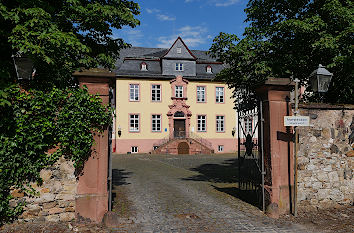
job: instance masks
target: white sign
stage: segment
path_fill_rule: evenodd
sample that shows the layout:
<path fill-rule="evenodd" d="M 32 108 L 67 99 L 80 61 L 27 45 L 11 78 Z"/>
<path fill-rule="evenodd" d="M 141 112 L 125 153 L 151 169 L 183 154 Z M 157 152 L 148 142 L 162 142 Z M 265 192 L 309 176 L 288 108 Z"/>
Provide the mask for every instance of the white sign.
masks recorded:
<path fill-rule="evenodd" d="M 284 116 L 284 126 L 309 126 L 310 124 L 310 120 L 309 116 Z"/>

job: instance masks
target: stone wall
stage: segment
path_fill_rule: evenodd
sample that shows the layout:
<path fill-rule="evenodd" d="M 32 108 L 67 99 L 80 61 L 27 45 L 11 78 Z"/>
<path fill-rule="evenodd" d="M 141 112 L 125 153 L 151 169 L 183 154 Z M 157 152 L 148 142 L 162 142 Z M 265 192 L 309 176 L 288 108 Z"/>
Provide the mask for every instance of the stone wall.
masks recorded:
<path fill-rule="evenodd" d="M 354 195 L 354 181 L 353 177 L 354 159 L 354 142 L 354 106 L 329 106 L 309 105 L 302 105 L 300 109 L 301 115 L 310 116 L 310 127 L 299 127 L 298 173 L 298 192 L 297 197 L 299 209 L 320 209 L 333 207 L 337 205 L 353 205 Z"/>
<path fill-rule="evenodd" d="M 59 221 L 69 221 L 75 219 L 75 201 L 77 185 L 77 181 L 75 175 L 74 176 L 75 169 L 72 162 L 68 161 L 61 157 L 51 168 L 43 169 L 40 174 L 43 180 L 43 184 L 39 186 L 33 182 L 32 187 L 39 193 L 34 197 L 30 197 L 26 196 L 22 193 L 15 190 L 12 193 L 15 198 L 10 204 L 14 204 L 19 201 L 25 201 L 27 204 L 22 215 L 18 219 L 25 221 L 43 220 L 56 222 Z"/>

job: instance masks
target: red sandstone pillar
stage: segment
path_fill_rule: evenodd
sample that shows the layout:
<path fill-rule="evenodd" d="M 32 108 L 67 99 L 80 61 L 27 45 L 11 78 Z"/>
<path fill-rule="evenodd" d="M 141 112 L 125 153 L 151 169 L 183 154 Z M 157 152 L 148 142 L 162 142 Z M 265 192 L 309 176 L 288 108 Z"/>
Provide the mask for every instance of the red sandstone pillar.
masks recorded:
<path fill-rule="evenodd" d="M 85 163 L 82 175 L 79 176 L 78 181 L 76 201 L 76 215 L 78 219 L 82 218 L 97 222 L 101 222 L 104 215 L 108 210 L 108 191 L 107 186 L 108 164 L 108 152 L 109 148 L 108 143 L 108 130 L 105 130 L 101 136 L 94 136 L 95 144 L 93 147 L 93 152 L 90 158 Z M 81 89 L 85 85 L 87 87 L 90 94 L 98 94 L 102 99 L 102 104 L 109 104 L 109 89 L 111 80 L 116 76 L 112 73 L 104 70 L 96 69 L 97 70 L 92 70 L 80 72 L 75 72 L 74 76 L 78 78 Z"/>
<path fill-rule="evenodd" d="M 286 128 L 284 125 L 284 118 L 287 114 L 287 107 L 291 109 L 289 105 L 286 101 L 286 97 L 290 97 L 290 91 L 293 85 L 289 79 L 281 79 L 269 78 L 262 87 L 257 90 L 257 93 L 261 98 L 263 102 L 264 129 L 264 133 L 263 137 L 264 141 L 264 149 L 265 167 L 266 175 L 265 179 L 266 199 L 269 204 L 277 204 L 277 208 L 273 209 L 274 215 L 288 213 L 290 209 L 291 197 L 289 186 L 292 187 L 293 181 L 293 145 L 289 141 L 292 135 L 286 134 Z"/>

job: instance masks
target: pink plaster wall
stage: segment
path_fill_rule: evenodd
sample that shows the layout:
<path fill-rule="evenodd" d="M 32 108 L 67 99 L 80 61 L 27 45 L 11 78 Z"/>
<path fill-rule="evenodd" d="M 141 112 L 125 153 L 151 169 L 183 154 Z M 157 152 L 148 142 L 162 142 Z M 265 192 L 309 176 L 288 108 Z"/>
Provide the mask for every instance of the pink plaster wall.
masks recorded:
<path fill-rule="evenodd" d="M 231 138 L 233 139 L 228 138 L 222 139 L 216 138 L 218 139 L 207 139 L 208 141 L 212 143 L 213 148 L 216 154 L 217 153 L 236 153 L 237 151 L 237 138 Z M 224 151 L 222 152 L 218 152 L 218 145 L 224 145 Z"/>
<path fill-rule="evenodd" d="M 139 153 L 148 153 L 151 151 L 152 151 L 154 144 L 159 142 L 161 140 L 159 139 L 116 139 L 116 153 L 121 154 L 126 154 L 126 153 L 131 151 L 131 147 L 134 146 L 138 146 Z"/>
<path fill-rule="evenodd" d="M 139 148 L 139 153 L 148 153 L 152 151 L 154 144 L 159 142 L 161 140 L 159 139 L 116 139 L 116 153 L 121 154 L 126 154 L 126 153 L 131 151 L 131 146 L 138 146 Z M 217 151 L 218 147 L 218 145 L 224 145 L 224 151 L 222 152 L 221 153 L 236 153 L 237 149 L 237 140 L 236 138 L 232 139 L 227 138 L 229 139 L 207 139 L 208 141 L 212 143 L 213 150 L 214 148 L 215 153 L 220 153 L 220 152 Z"/>

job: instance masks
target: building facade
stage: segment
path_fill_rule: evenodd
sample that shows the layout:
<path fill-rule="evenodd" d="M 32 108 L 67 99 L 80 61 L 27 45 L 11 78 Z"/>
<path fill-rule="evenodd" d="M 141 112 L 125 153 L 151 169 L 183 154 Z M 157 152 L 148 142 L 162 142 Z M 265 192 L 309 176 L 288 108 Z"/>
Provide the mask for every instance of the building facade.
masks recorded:
<path fill-rule="evenodd" d="M 207 148 L 216 153 L 231 153 L 236 151 L 237 146 L 236 133 L 236 113 L 234 109 L 234 99 L 232 99 L 232 91 L 224 83 L 214 81 L 215 75 L 223 69 L 223 64 L 208 56 L 205 51 L 189 50 L 181 38 L 177 38 L 170 49 L 132 47 L 121 52 L 121 58 L 116 65 L 116 83 L 115 100 L 116 116 L 114 128 L 113 150 L 117 153 L 153 153 L 163 146 L 170 144 L 179 147 L 182 142 L 188 153 L 192 152 L 192 144 Z M 202 153 L 202 149 L 194 149 L 193 153 Z M 168 149 L 163 151 L 168 154 Z"/>

